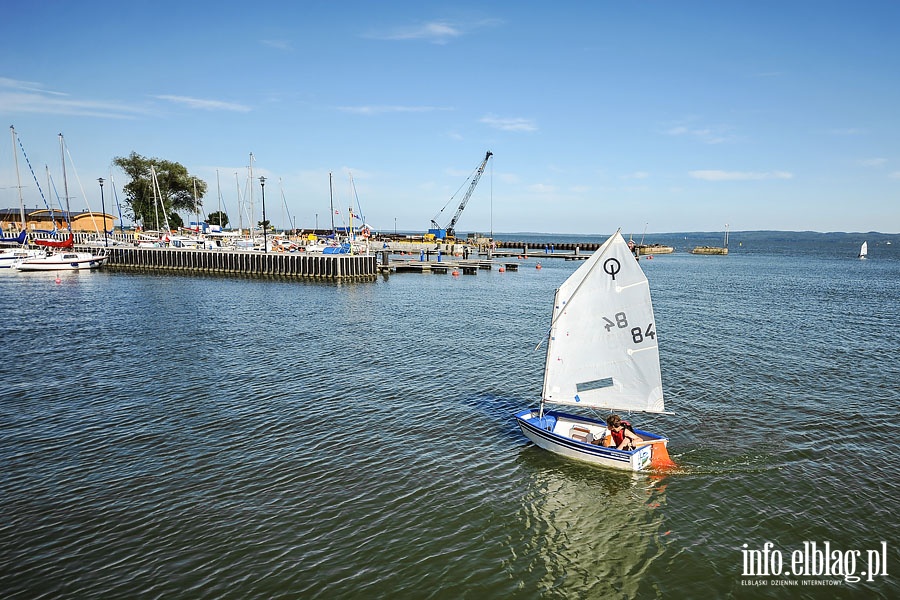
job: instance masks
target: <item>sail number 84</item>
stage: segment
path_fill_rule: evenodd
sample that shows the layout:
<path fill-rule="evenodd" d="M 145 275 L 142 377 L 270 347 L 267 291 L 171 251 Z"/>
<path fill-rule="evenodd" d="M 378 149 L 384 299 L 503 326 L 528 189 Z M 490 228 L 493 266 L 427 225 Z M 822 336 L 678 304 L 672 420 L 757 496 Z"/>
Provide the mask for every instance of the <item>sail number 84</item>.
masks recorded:
<path fill-rule="evenodd" d="M 640 327 L 632 327 L 630 331 L 634 344 L 640 344 L 646 338 L 655 339 L 656 333 L 653 327 L 653 323 L 649 323 L 645 330 Z M 627 329 L 629 325 L 625 312 L 619 312 L 614 315 L 614 321 L 604 315 L 603 319 L 606 323 L 605 328 L 608 333 L 614 327 L 621 329 Z"/>

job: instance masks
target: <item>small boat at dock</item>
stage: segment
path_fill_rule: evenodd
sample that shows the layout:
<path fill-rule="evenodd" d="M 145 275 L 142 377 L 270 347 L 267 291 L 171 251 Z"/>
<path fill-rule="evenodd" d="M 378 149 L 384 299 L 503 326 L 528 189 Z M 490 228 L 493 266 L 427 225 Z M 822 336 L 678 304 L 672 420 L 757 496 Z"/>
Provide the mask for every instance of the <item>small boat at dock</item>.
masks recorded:
<path fill-rule="evenodd" d="M 26 258 L 16 263 L 15 268 L 21 271 L 50 271 L 73 270 L 91 270 L 100 268 L 107 259 L 107 255 L 93 254 L 89 252 L 78 252 L 64 251 L 66 252 L 47 253 L 41 256 Z"/>

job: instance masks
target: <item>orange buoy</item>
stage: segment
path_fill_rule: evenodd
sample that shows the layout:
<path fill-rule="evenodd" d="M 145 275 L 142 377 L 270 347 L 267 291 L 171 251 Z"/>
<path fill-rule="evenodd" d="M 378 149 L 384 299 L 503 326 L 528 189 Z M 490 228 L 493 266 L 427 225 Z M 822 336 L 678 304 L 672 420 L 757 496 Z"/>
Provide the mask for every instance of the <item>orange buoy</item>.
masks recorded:
<path fill-rule="evenodd" d="M 504 271 L 505 273 L 505 268 L 501 266 L 500 268 L 499 266 L 499 272 L 503 273 Z"/>
<path fill-rule="evenodd" d="M 541 269 L 542 267 L 540 263 L 537 263 L 535 267 L 537 269 Z"/>
<path fill-rule="evenodd" d="M 453 275 L 451 276 L 458 277 L 459 275 L 459 271 L 457 270 L 453 270 L 451 274 Z"/>

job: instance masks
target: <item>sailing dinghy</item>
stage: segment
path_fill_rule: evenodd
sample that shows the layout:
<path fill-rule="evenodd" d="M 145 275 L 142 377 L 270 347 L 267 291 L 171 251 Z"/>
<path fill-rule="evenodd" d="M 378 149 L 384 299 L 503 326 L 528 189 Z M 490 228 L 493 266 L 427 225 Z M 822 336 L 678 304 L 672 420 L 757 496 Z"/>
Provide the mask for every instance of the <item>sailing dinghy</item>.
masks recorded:
<path fill-rule="evenodd" d="M 515 418 L 524 435 L 538 446 L 554 453 L 600 465 L 634 471 L 675 466 L 667 452 L 667 437 L 637 429 L 633 430 L 643 441 L 633 450 L 620 450 L 590 442 L 603 439 L 609 434 L 604 420 L 553 410 L 545 410 L 545 404 L 572 406 L 623 412 L 664 413 L 664 406 L 655 323 L 647 279 L 621 234 L 617 231 L 556 290 L 548 340 L 540 407 L 519 412 Z"/>
<path fill-rule="evenodd" d="M 858 257 L 860 259 L 866 259 L 867 257 L 867 241 L 864 241 L 861 246 L 860 249 Z"/>

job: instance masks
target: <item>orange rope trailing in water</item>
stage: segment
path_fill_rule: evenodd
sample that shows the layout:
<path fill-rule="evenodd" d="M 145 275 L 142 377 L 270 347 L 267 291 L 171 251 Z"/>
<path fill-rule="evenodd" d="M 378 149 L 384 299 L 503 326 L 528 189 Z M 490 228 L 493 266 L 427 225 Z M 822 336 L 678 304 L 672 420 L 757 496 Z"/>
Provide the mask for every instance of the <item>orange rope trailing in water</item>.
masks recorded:
<path fill-rule="evenodd" d="M 663 443 L 653 444 L 650 465 L 656 469 L 668 469 L 678 467 L 670 457 L 667 450 L 666 444 Z"/>

